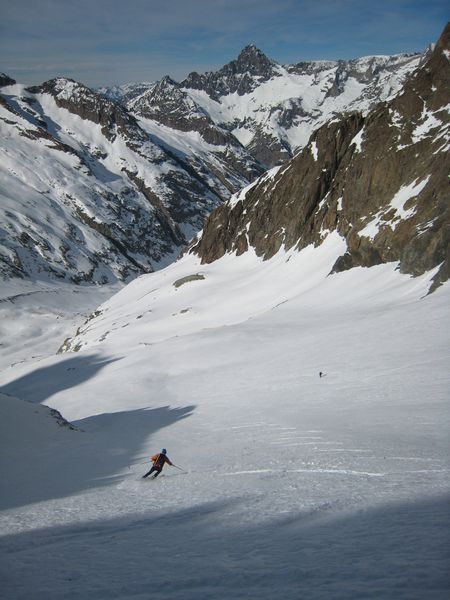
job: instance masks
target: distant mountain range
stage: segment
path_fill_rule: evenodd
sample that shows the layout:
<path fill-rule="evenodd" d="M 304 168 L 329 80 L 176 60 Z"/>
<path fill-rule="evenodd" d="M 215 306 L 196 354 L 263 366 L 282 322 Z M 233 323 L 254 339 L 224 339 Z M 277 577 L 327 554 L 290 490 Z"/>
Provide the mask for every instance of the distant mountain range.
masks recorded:
<path fill-rule="evenodd" d="M 278 166 L 298 154 L 283 170 L 290 170 L 302 156 L 327 153 L 335 156 L 339 124 L 330 125 L 328 139 L 321 126 L 358 110 L 359 116 L 350 117 L 350 132 L 361 136 L 362 123 L 370 122 L 372 109 L 401 93 L 403 84 L 412 73 L 426 65 L 431 53 L 372 57 L 349 61 L 319 61 L 283 66 L 270 59 L 254 46 L 247 46 L 236 59 L 215 73 L 191 74 L 180 84 L 167 77 L 156 83 L 140 83 L 94 91 L 70 79 L 59 78 L 31 88 L 20 85 L 6 75 L 0 75 L 0 128 L 2 136 L 0 170 L 0 274 L 7 278 L 61 279 L 81 283 L 102 283 L 131 280 L 139 274 L 158 269 L 173 261 L 194 235 L 202 229 L 204 218 L 244 187 L 250 185 L 270 167 Z M 327 180 L 313 198 L 325 199 L 337 170 L 336 157 L 316 172 L 320 180 Z M 411 131 L 411 122 L 399 118 L 392 127 L 402 139 Z M 426 120 L 427 134 L 429 138 L 436 130 Z M 319 168 L 320 160 L 314 162 L 314 172 Z"/>
<path fill-rule="evenodd" d="M 394 56 L 375 56 L 346 61 L 311 61 L 288 65 L 281 65 L 270 59 L 253 45 L 249 45 L 231 62 L 218 71 L 204 74 L 192 73 L 180 84 L 167 77 L 156 84 L 142 83 L 98 90 L 110 98 L 122 102 L 134 113 L 174 128 L 184 130 L 188 127 L 202 131 L 200 115 L 214 124 L 231 132 L 266 169 L 279 164 L 306 144 L 312 131 L 329 119 L 354 110 L 366 112 L 377 103 L 398 93 L 406 76 L 415 70 L 424 58 L 423 54 L 402 54 Z"/>

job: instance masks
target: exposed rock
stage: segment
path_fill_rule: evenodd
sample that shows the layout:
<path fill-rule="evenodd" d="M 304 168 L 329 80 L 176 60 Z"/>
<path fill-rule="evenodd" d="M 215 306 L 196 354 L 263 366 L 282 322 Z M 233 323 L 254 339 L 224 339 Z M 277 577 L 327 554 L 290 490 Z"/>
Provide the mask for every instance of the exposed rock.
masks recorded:
<path fill-rule="evenodd" d="M 232 61 L 216 72 L 209 72 L 203 75 L 193 72 L 181 83 L 181 87 L 196 89 L 200 89 L 206 91 L 211 98 L 217 99 L 221 96 L 228 94 L 236 93 L 243 95 L 251 92 L 262 82 L 267 81 L 274 75 L 276 63 L 270 59 L 254 45 L 249 45 L 242 50 L 237 59 Z"/>
<path fill-rule="evenodd" d="M 51 418 L 55 420 L 58 425 L 58 426 L 62 427 L 67 428 L 74 431 L 81 431 L 81 430 L 68 421 L 62 416 L 60 412 L 55 409 L 51 408 L 49 408 Z"/>
<path fill-rule="evenodd" d="M 182 278 L 177 280 L 173 284 L 175 288 L 178 288 L 185 284 L 189 282 L 200 280 L 204 280 L 206 276 L 196 273 L 198 274 L 193 274 Z"/>
<path fill-rule="evenodd" d="M 16 84 L 16 81 L 4 73 L 0 73 L 0 88 L 3 87 Z"/>

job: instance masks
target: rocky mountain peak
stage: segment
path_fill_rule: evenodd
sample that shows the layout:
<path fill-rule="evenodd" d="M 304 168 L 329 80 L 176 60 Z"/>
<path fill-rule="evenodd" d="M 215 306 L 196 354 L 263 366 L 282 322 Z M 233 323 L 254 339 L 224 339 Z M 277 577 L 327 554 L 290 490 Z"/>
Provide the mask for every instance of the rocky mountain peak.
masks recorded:
<path fill-rule="evenodd" d="M 137 110 L 144 105 L 150 103 L 160 112 L 164 112 L 167 108 L 166 104 L 169 102 L 175 105 L 176 103 L 183 104 L 193 104 L 186 94 L 181 88 L 179 83 L 174 80 L 169 76 L 166 76 L 156 83 L 153 87 L 143 94 L 132 104 L 133 110 Z M 171 109 L 176 108 L 173 105 Z"/>
<path fill-rule="evenodd" d="M 236 91 L 240 94 L 247 93 L 254 88 L 255 77 L 259 83 L 268 80 L 275 74 L 274 67 L 277 63 L 269 58 L 253 44 L 245 47 L 236 59 L 227 64 L 221 69 L 218 72 L 219 77 L 227 79 L 232 83 L 237 84 Z"/>
<path fill-rule="evenodd" d="M 186 79 L 181 83 L 182 87 L 190 89 L 200 89 L 206 91 L 210 97 L 217 100 L 221 96 L 237 92 L 240 96 L 251 92 L 261 83 L 270 79 L 275 73 L 276 62 L 270 59 L 260 50 L 253 44 L 245 47 L 240 53 L 237 59 L 233 60 L 216 72 L 210 72 L 200 75 L 195 72 L 190 73 Z"/>
<path fill-rule="evenodd" d="M 130 102 L 130 108 L 134 113 L 147 118 L 156 120 L 157 122 L 173 128 L 188 131 L 190 125 L 189 120 L 206 117 L 204 113 L 186 93 L 179 87 L 181 86 L 167 75 L 153 87 L 144 93 L 134 101 Z"/>
<path fill-rule="evenodd" d="M 179 83 L 174 80 L 168 75 L 165 75 L 156 85 L 157 87 L 162 88 L 178 88 L 180 87 Z"/>
<path fill-rule="evenodd" d="M 0 87 L 3 87 L 16 84 L 16 81 L 4 73 L 0 73 Z"/>
<path fill-rule="evenodd" d="M 271 70 L 275 62 L 270 59 L 259 49 L 254 44 L 250 44 L 243 49 L 236 60 L 231 62 L 228 66 L 232 66 L 236 73 L 249 73 L 256 76 L 264 76 Z"/>
<path fill-rule="evenodd" d="M 26 89 L 31 93 L 47 93 L 51 95 L 56 99 L 65 101 L 78 102 L 89 101 L 98 94 L 83 84 L 76 81 L 74 79 L 62 77 L 58 77 L 47 81 L 38 86 L 32 86 Z"/>
<path fill-rule="evenodd" d="M 57 105 L 68 110 L 84 119 L 89 120 L 102 126 L 103 134 L 111 140 L 116 136 L 116 128 L 127 138 L 139 142 L 144 142 L 148 138 L 140 129 L 135 118 L 121 105 L 110 100 L 101 94 L 72 79 L 59 77 L 48 81 L 41 85 L 28 88 L 28 92 L 35 94 L 47 93 L 53 96 Z"/>

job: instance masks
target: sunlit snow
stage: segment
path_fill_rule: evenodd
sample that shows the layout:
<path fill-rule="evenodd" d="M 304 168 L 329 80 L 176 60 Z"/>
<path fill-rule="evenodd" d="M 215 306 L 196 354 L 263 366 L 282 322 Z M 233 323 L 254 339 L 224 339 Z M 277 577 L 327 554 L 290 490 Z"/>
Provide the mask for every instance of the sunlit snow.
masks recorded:
<path fill-rule="evenodd" d="M 425 188 L 431 176 L 429 176 L 420 182 L 415 181 L 408 185 L 402 186 L 392 199 L 389 205 L 377 213 L 377 215 L 359 231 L 359 235 L 369 238 L 373 240 L 378 233 L 381 226 L 387 224 L 393 229 L 395 229 L 399 221 L 407 219 L 413 216 L 417 208 L 413 205 L 406 209 L 405 208 L 406 203 L 419 195 L 421 191 Z M 395 213 L 391 217 L 388 222 L 383 218 L 391 209 L 395 209 Z"/>
<path fill-rule="evenodd" d="M 48 352 L 9 367 L 7 352 L 2 355 L 0 419 L 2 451 L 0 455 L 2 587 L 6 598 L 144 598 L 177 599 L 282 598 L 401 599 L 443 598 L 447 587 L 449 463 L 448 285 L 427 296 L 432 272 L 416 278 L 400 274 L 392 264 L 329 275 L 333 263 L 346 247 L 335 233 L 318 248 L 308 247 L 299 253 L 282 251 L 266 262 L 249 252 L 239 257 L 228 255 L 208 266 L 189 255 L 160 272 L 140 277 L 103 304 L 84 325 L 79 319 L 79 351 L 55 356 L 53 340 L 63 331 L 48 329 Z M 158 481 L 142 480 L 152 454 L 164 447 L 177 467 L 166 467 Z M 56 408 L 79 430 L 59 426 L 43 405 Z M 22 309 L 19 322 L 33 338 L 32 319 Z M 17 355 L 11 323 L 9 354 Z M 1 306 L 20 309 L 21 298 Z M 66 334 L 74 334 L 75 324 L 69 319 Z"/>

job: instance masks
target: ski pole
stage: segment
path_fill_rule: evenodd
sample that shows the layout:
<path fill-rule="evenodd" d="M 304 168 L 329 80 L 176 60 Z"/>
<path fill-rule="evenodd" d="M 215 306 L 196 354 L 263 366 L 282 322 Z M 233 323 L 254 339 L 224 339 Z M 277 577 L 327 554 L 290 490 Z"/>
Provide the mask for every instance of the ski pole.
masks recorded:
<path fill-rule="evenodd" d="M 182 468 L 176 465 L 172 464 L 171 466 L 172 466 L 186 473 L 188 472 L 186 471 Z"/>

